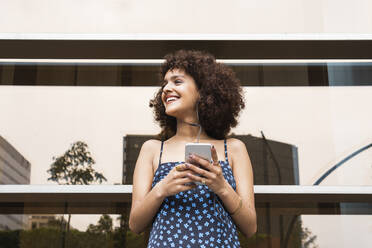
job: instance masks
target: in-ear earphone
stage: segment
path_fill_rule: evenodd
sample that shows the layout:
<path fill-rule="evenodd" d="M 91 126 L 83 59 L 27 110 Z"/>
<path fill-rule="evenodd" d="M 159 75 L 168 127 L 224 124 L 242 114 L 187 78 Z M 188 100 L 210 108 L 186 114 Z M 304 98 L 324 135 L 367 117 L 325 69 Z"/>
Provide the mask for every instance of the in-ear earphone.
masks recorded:
<path fill-rule="evenodd" d="M 197 143 L 199 143 L 201 133 L 202 129 L 202 125 L 201 127 L 199 119 L 199 113 L 198 108 L 199 98 L 196 103 L 196 111 L 197 119 L 197 123 L 191 123 L 184 121 L 182 121 L 192 126 L 199 126 L 199 131 L 197 137 Z"/>

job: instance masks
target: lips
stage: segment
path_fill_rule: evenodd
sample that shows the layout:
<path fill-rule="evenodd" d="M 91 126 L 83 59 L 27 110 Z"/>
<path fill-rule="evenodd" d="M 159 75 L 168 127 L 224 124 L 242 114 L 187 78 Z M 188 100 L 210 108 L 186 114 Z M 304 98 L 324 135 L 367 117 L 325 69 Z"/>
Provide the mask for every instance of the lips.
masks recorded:
<path fill-rule="evenodd" d="M 168 104 L 172 103 L 178 100 L 180 98 L 177 96 L 169 95 L 171 96 L 167 96 L 165 101 L 167 105 Z"/>

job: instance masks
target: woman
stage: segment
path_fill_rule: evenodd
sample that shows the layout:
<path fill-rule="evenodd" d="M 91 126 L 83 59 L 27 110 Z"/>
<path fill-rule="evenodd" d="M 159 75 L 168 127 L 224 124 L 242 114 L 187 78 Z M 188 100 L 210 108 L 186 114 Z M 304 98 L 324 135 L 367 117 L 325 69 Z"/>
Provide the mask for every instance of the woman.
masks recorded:
<path fill-rule="evenodd" d="M 148 247 L 240 247 L 236 226 L 249 238 L 256 232 L 256 216 L 254 204 L 253 177 L 251 162 L 244 143 L 234 138 L 225 139 L 231 128 L 236 126 L 239 112 L 245 107 L 240 83 L 231 69 L 224 65 L 216 62 L 213 56 L 205 52 L 181 50 L 166 56 L 161 69 L 162 86 L 150 103 L 150 107 L 154 107 L 155 119 L 162 129 L 160 136 L 163 141 L 153 140 L 146 141 L 142 147 L 136 165 L 133 178 L 132 206 L 129 221 L 130 230 L 139 234 L 148 226 L 152 224 Z M 212 144 L 213 163 L 195 155 L 184 161 L 186 143 L 198 141 Z"/>

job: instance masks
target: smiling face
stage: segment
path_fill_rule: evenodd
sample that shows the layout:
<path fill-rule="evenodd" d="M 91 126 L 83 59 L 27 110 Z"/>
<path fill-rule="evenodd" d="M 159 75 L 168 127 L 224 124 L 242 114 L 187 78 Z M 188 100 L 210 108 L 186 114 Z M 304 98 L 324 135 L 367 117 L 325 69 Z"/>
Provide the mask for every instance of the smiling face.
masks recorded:
<path fill-rule="evenodd" d="M 193 78 L 182 70 L 180 69 L 174 69 L 168 71 L 165 76 L 164 80 L 162 96 L 162 101 L 165 107 L 166 114 L 177 118 L 184 118 L 188 116 L 195 116 L 195 105 L 199 96 L 198 90 L 195 82 Z"/>

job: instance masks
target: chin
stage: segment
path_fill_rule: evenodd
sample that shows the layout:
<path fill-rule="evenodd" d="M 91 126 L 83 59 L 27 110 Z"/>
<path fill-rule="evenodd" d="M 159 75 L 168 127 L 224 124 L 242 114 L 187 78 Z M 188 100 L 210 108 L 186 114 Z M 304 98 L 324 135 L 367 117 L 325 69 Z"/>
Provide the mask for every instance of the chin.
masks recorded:
<path fill-rule="evenodd" d="M 179 112 L 179 110 L 175 110 L 171 109 L 173 110 L 166 110 L 165 113 L 166 115 L 176 118 L 178 118 Z"/>
<path fill-rule="evenodd" d="M 166 110 L 165 114 L 172 117 L 177 118 L 177 114 L 172 112 L 167 112 Z"/>

